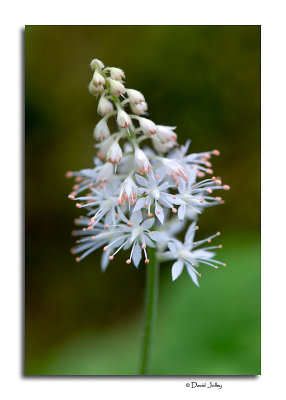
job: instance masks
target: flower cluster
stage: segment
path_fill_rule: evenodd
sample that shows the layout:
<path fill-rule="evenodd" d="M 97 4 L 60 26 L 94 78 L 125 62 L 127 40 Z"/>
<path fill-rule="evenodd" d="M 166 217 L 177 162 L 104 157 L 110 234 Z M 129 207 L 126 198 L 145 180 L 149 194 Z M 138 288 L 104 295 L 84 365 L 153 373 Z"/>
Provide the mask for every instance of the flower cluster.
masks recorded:
<path fill-rule="evenodd" d="M 197 270 L 200 264 L 206 264 L 216 268 L 224 263 L 214 260 L 215 253 L 208 250 L 222 247 L 221 245 L 197 249 L 197 247 L 217 237 L 218 233 L 204 240 L 194 242 L 198 216 L 207 207 L 223 203 L 222 198 L 216 195 L 216 190 L 229 190 L 229 185 L 223 185 L 220 178 L 214 176 L 210 160 L 213 155 L 218 156 L 219 150 L 187 154 L 190 140 L 183 147 L 177 144 L 176 127 L 158 125 L 146 117 L 148 106 L 142 93 L 136 90 L 126 88 L 123 80 L 126 76 L 120 68 L 106 67 L 100 60 L 94 59 L 90 64 L 93 74 L 89 87 L 90 93 L 99 98 L 97 110 L 101 118 L 94 128 L 94 138 L 96 142 L 97 155 L 94 160 L 94 167 L 74 172 L 68 171 L 66 176 L 75 178 L 73 190 L 68 197 L 76 202 L 76 207 L 86 211 L 85 215 L 75 220 L 79 228 L 72 233 L 79 238 L 76 245 L 72 250 L 78 262 L 98 248 L 103 247 L 101 267 L 104 271 L 109 262 L 113 260 L 118 252 L 128 250 L 126 264 L 133 263 L 137 268 L 143 255 L 146 263 L 149 263 L 148 254 L 148 247 L 156 247 L 158 258 L 162 260 L 173 260 L 172 273 L 173 281 L 179 276 L 185 266 L 194 283 L 198 286 L 198 279 L 201 275 Z M 184 244 L 174 237 L 187 227 Z M 114 118 L 118 129 L 111 133 L 108 122 Z"/>

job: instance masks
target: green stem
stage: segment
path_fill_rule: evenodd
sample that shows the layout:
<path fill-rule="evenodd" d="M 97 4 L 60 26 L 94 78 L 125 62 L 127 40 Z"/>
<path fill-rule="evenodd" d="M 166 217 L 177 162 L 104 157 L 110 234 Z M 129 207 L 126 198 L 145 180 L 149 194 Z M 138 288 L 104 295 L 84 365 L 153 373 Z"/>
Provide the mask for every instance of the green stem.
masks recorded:
<path fill-rule="evenodd" d="M 144 331 L 141 362 L 140 371 L 140 375 L 146 375 L 150 374 L 150 363 L 152 348 L 157 309 L 158 298 L 159 280 L 159 264 L 156 258 L 156 248 L 150 248 L 149 252 L 149 256 L 150 262 L 146 266 L 146 273 L 145 296 L 145 310 Z"/>

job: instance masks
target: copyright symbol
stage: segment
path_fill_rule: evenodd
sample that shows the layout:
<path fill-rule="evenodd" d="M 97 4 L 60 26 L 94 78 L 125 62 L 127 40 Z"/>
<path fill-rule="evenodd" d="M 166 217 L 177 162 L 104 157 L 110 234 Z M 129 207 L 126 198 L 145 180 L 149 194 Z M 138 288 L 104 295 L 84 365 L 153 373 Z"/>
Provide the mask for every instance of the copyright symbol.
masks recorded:
<path fill-rule="evenodd" d="M 186 387 L 190 387 L 190 383 L 186 383 Z"/>

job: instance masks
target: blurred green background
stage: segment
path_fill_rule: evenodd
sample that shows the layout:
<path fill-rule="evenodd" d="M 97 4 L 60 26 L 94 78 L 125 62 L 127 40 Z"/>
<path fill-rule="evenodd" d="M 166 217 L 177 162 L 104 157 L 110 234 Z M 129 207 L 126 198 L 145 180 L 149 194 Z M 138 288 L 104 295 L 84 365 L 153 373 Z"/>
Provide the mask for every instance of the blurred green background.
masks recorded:
<path fill-rule="evenodd" d="M 78 265 L 69 251 L 74 241 L 70 234 L 79 211 L 67 197 L 73 183 L 65 178 L 65 172 L 93 166 L 94 151 L 92 134 L 93 128 L 98 119 L 96 99 L 89 94 L 87 87 L 92 75 L 88 65 L 92 58 L 100 58 L 106 65 L 120 67 L 126 72 L 126 86 L 142 91 L 149 106 L 150 118 L 159 124 L 176 125 L 179 143 L 184 143 L 188 137 L 192 139 L 190 150 L 196 152 L 218 148 L 222 156 L 213 159 L 215 174 L 232 187 L 230 192 L 224 192 L 225 205 L 207 209 L 200 219 L 200 238 L 221 230 L 223 247 L 218 257 L 227 263 L 227 267 L 218 270 L 202 267 L 201 287 L 197 289 L 185 272 L 176 282 L 171 283 L 170 264 L 161 266 L 159 308 L 152 371 L 153 375 L 260 375 L 260 26 L 26 26 L 25 33 L 26 136 L 25 141 L 26 194 L 25 199 L 26 233 L 25 252 L 25 374 L 36 375 L 133 375 L 138 373 L 145 274 L 143 264 L 138 270 L 122 261 L 125 255 L 109 266 L 104 274 L 100 272 L 100 251 L 91 255 Z"/>

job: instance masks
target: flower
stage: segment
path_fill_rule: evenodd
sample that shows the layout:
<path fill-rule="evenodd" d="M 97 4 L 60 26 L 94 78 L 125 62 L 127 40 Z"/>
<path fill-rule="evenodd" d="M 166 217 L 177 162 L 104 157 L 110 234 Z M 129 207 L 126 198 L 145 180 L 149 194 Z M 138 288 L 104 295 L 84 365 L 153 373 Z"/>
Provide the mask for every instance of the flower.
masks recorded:
<path fill-rule="evenodd" d="M 124 205 L 124 199 L 125 199 L 133 205 L 134 205 L 137 193 L 137 186 L 133 180 L 130 176 L 127 176 L 127 177 L 123 182 L 121 185 L 120 190 L 118 201 L 122 204 L 123 203 Z"/>
<path fill-rule="evenodd" d="M 146 118 L 139 117 L 138 119 L 140 126 L 140 127 L 145 135 L 145 136 L 149 137 L 153 135 L 157 132 L 157 128 L 154 122 Z"/>
<path fill-rule="evenodd" d="M 121 108 L 118 112 L 117 117 L 117 122 L 118 126 L 122 128 L 126 128 L 131 125 L 131 119 L 127 113 L 123 110 Z"/>
<path fill-rule="evenodd" d="M 131 109 L 134 114 L 139 115 L 145 114 L 148 108 L 147 103 L 144 101 L 138 104 L 132 103 L 130 103 L 130 105 Z"/>
<path fill-rule="evenodd" d="M 98 114 L 100 114 L 102 116 L 107 115 L 105 114 L 109 113 L 113 111 L 113 104 L 108 100 L 105 97 L 101 96 L 101 98 L 100 98 L 97 110 Z"/>
<path fill-rule="evenodd" d="M 158 137 L 164 144 L 170 142 L 176 142 L 177 138 L 177 136 L 175 132 L 173 132 L 176 127 L 171 127 L 167 126 L 157 125 L 157 135 Z"/>
<path fill-rule="evenodd" d="M 122 158 L 122 151 L 117 141 L 115 141 L 110 147 L 107 153 L 107 160 L 112 164 L 116 164 L 120 162 Z"/>
<path fill-rule="evenodd" d="M 137 268 L 144 252 L 145 263 L 149 262 L 147 253 L 149 247 L 155 247 L 160 260 L 173 260 L 172 275 L 173 280 L 177 279 L 185 266 L 194 282 L 198 285 L 198 266 L 202 263 L 216 267 L 220 264 L 225 265 L 213 259 L 214 254 L 211 250 L 220 246 L 197 249 L 199 245 L 212 240 L 217 234 L 197 243 L 193 241 L 198 217 L 205 208 L 223 203 L 221 197 L 215 196 L 215 190 L 229 190 L 229 186 L 223 184 L 221 178 L 213 176 L 207 179 L 199 180 L 207 174 L 213 175 L 211 156 L 220 154 L 218 150 L 188 154 L 190 140 L 183 146 L 177 145 L 177 135 L 173 126 L 158 125 L 150 119 L 144 117 L 148 107 L 143 94 L 135 89 L 126 89 L 122 80 L 126 76 L 121 68 L 107 67 L 99 59 L 93 59 L 90 64 L 93 74 L 89 87 L 90 94 L 99 97 L 97 112 L 102 118 L 94 127 L 94 138 L 99 142 L 95 144 L 97 152 L 94 162 L 94 167 L 67 172 L 66 176 L 75 180 L 72 191 L 67 197 L 77 202 L 75 206 L 86 214 L 76 219 L 77 230 L 72 233 L 78 237 L 76 245 L 72 250 L 72 254 L 77 254 L 76 260 L 80 261 L 98 248 L 103 247 L 100 269 L 105 270 L 108 264 L 118 252 L 131 249 L 127 264 L 133 263 Z M 177 234 L 186 229 L 185 242 L 177 240 Z M 117 129 L 112 132 L 109 126 Z"/>
<path fill-rule="evenodd" d="M 110 89 L 113 95 L 118 96 L 119 96 L 124 93 L 125 93 L 126 90 L 124 86 L 120 81 L 109 78 L 107 80 L 110 86 Z"/>
<path fill-rule="evenodd" d="M 119 80 L 119 81 L 123 79 L 124 77 L 125 79 L 125 75 L 123 70 L 119 68 L 118 68 L 113 67 L 109 68 L 111 78 L 114 80 Z"/>
<path fill-rule="evenodd" d="M 135 154 L 134 153 L 135 163 L 136 165 L 140 174 L 147 174 L 149 171 L 151 167 L 150 163 L 145 153 L 138 147 L 136 147 Z"/>
<path fill-rule="evenodd" d="M 132 259 L 135 267 L 138 267 L 142 256 L 142 249 L 145 257 L 145 264 L 149 263 L 146 247 L 155 247 L 154 241 L 166 240 L 165 234 L 157 231 L 150 231 L 150 229 L 153 225 L 156 219 L 152 218 L 143 221 L 143 216 L 141 211 L 132 213 L 129 221 L 119 210 L 119 215 L 124 223 L 120 223 L 111 228 L 111 235 L 103 251 L 107 251 L 111 247 L 117 247 L 117 250 L 109 256 L 109 260 L 113 260 L 115 255 L 122 249 L 126 250 L 131 247 L 130 257 L 125 262 L 130 265 Z"/>
<path fill-rule="evenodd" d="M 145 99 L 142 93 L 136 90 L 132 89 L 127 89 L 126 92 L 129 98 L 129 101 L 134 104 L 137 105 L 143 102 L 145 102 Z"/>
<path fill-rule="evenodd" d="M 92 83 L 93 82 L 95 86 L 101 86 L 105 84 L 105 79 L 96 69 L 95 71 L 92 79 Z"/>
<path fill-rule="evenodd" d="M 97 124 L 94 129 L 94 138 L 99 141 L 109 138 L 110 134 L 110 132 L 106 121 L 105 118 L 102 118 Z"/>
<path fill-rule="evenodd" d="M 102 63 L 103 62 L 97 59 L 93 59 L 90 64 L 90 68 L 91 68 L 93 72 L 96 68 L 102 69 L 104 68 L 104 64 Z"/>
<path fill-rule="evenodd" d="M 169 251 L 162 253 L 162 257 L 170 260 L 174 259 L 178 260 L 172 265 L 172 278 L 174 282 L 181 274 L 185 265 L 189 274 L 195 284 L 199 287 L 198 277 L 201 277 L 196 268 L 198 268 L 200 263 L 209 265 L 217 269 L 218 268 L 217 264 L 225 266 L 226 264 L 213 259 L 215 253 L 208 251 L 210 250 L 223 247 L 222 245 L 207 247 L 200 249 L 196 249 L 197 247 L 206 242 L 210 243 L 212 239 L 220 235 L 220 232 L 205 239 L 198 242 L 194 242 L 194 236 L 197 229 L 196 222 L 193 222 L 188 229 L 185 236 L 184 243 L 176 239 L 171 239 L 168 243 Z"/>
<path fill-rule="evenodd" d="M 141 187 L 139 187 L 137 193 L 142 197 L 138 199 L 134 207 L 134 213 L 143 208 L 148 209 L 148 216 L 152 216 L 151 209 L 152 204 L 155 203 L 155 215 L 163 225 L 165 215 L 164 210 L 162 206 L 169 208 L 175 212 L 174 204 L 178 205 L 182 203 L 178 196 L 172 195 L 167 191 L 171 187 L 170 183 L 166 181 L 161 183 L 165 176 L 165 168 L 161 168 L 156 171 L 156 178 L 153 172 L 154 171 L 150 170 L 146 178 L 136 174 L 135 176 L 138 183 Z"/>

